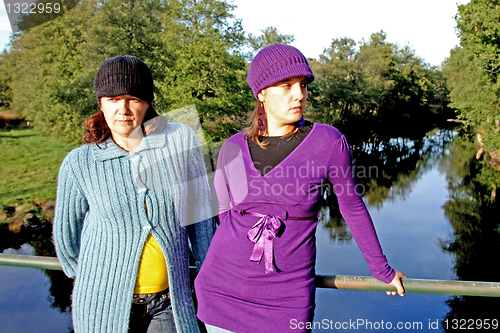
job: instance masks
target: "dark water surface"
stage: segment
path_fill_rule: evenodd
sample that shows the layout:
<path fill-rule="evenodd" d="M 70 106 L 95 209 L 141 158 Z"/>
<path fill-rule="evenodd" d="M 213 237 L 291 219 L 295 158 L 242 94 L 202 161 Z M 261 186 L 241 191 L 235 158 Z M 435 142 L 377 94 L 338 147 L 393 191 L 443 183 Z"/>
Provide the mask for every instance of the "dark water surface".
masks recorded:
<path fill-rule="evenodd" d="M 427 171 L 415 182 L 411 191 L 406 198 L 397 198 L 390 202 L 385 202 L 379 209 L 368 206 L 383 249 L 392 267 L 402 271 L 409 277 L 431 279 L 455 279 L 452 255 L 443 252 L 438 239 L 446 239 L 453 231 L 446 219 L 441 208 L 447 195 L 445 176 L 435 167 Z M 438 295 L 408 294 L 403 297 L 397 296 L 388 296 L 382 292 L 356 291 L 317 289 L 317 308 L 315 321 L 330 320 L 341 323 L 346 322 L 360 324 L 359 330 L 371 331 L 368 322 L 386 323 L 391 322 L 394 330 L 398 322 L 423 322 L 424 331 L 428 331 L 429 320 L 433 322 L 444 317 L 447 311 L 446 300 L 450 297 Z M 336 274 L 370 276 L 370 273 L 358 248 L 354 241 L 344 242 L 333 241 L 325 227 L 319 227 L 317 235 L 318 252 L 317 263 L 317 274 L 328 275 Z M 335 331 L 321 329 L 315 331 Z"/>
<path fill-rule="evenodd" d="M 22 333 L 26 332 L 47 333 L 57 333 L 55 332 L 67 333 L 72 331 L 71 317 L 68 309 L 64 312 L 59 308 L 53 306 L 54 298 L 50 292 L 51 282 L 41 269 L 0 266 L 1 295 L 0 296 L 0 332 L 5 333 Z M 2 253 L 15 254 L 32 255 L 34 251 L 31 246 L 25 245 L 20 250 L 6 250 Z M 57 288 L 57 284 L 53 287 Z"/>
<path fill-rule="evenodd" d="M 383 249 L 392 267 L 402 271 L 410 278 L 491 281 L 500 281 L 499 265 L 491 261 L 500 251 L 500 239 L 498 231 L 498 204 L 488 199 L 491 195 L 484 186 L 473 181 L 477 167 L 472 144 L 450 129 L 433 131 L 419 137 L 383 139 L 374 137 L 358 141 L 351 139 L 360 189 L 371 214 Z M 383 292 L 318 289 L 314 332 L 354 331 L 377 332 L 387 329 L 416 332 L 450 332 L 454 330 L 442 323 L 446 318 L 451 325 L 451 319 L 498 319 L 500 304 L 497 298 L 445 296 L 407 293 L 404 297 L 387 295 Z M 0 332 L 71 332 L 68 292 L 72 284 L 60 276 L 62 272 L 47 272 L 37 269 L 0 266 Z M 325 204 L 317 232 L 317 273 L 323 275 L 352 275 L 371 276 L 365 262 L 337 209 L 334 196 L 330 196 Z M 42 247 L 50 245 L 50 239 L 33 241 L 33 235 L 25 238 L 35 246 L 12 243 L 8 249 L 4 240 L 15 238 L 17 234 L 10 234 L 5 227 L 0 230 L 4 253 L 51 255 Z M 298 324 L 291 323 L 292 330 Z"/>

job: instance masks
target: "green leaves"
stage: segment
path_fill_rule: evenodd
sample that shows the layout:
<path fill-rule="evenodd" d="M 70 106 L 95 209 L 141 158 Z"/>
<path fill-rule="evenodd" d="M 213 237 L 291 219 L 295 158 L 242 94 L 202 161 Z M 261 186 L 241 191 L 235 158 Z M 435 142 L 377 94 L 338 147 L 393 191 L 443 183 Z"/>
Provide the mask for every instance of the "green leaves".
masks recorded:
<path fill-rule="evenodd" d="M 276 43 L 287 44 L 293 43 L 295 41 L 295 37 L 292 35 L 281 34 L 276 27 L 270 26 L 272 27 L 267 27 L 261 30 L 261 36 L 256 36 L 252 34 L 249 34 L 248 39 L 248 45 L 252 48 L 254 52 L 257 52 L 261 49 L 265 47 Z"/>
<path fill-rule="evenodd" d="M 480 135 L 481 139 L 478 143 L 478 148 L 483 154 L 485 165 L 490 166 L 481 170 L 479 177 L 493 190 L 500 184 L 498 179 L 500 144 L 500 83 L 499 79 L 500 69 L 500 2 L 495 0 L 473 0 L 468 4 L 459 6 L 459 12 L 456 17 L 458 33 L 461 39 L 461 46 L 452 50 L 444 70 L 448 83 L 452 102 L 451 106 L 457 109 L 459 117 L 466 120 L 466 124 L 474 128 Z"/>
<path fill-rule="evenodd" d="M 346 123 L 355 123 L 358 128 L 360 124 L 376 121 L 380 123 L 406 123 L 411 117 L 412 121 L 425 118 L 429 109 L 429 102 L 438 100 L 436 87 L 439 75 L 435 75 L 436 69 L 431 69 L 423 60 L 416 56 L 413 50 L 408 46 L 401 47 L 387 42 L 385 32 L 381 31 L 372 35 L 369 41 L 356 42 L 350 38 L 345 37 L 337 39 L 333 39 L 331 44 L 320 57 L 319 62 L 311 62 L 318 80 L 311 87 L 314 113 L 320 121 L 345 128 Z"/>
<path fill-rule="evenodd" d="M 459 12 L 456 17 L 459 34 L 462 46 L 469 48 L 481 61 L 484 70 L 496 77 L 500 71 L 500 28 L 499 24 L 500 16 L 500 2 L 496 0 L 475 0 L 468 4 L 459 6 Z"/>
<path fill-rule="evenodd" d="M 239 21 L 232 21 L 232 6 L 223 1 L 213 0 L 203 2 L 188 0 L 184 0 L 173 3 L 172 15 L 164 20 L 170 20 L 167 25 L 175 27 L 175 35 L 164 34 L 165 43 L 171 47 L 173 62 L 171 74 L 159 87 L 160 95 L 167 96 L 171 108 L 179 108 L 191 104 L 195 104 L 206 133 L 214 140 L 223 140 L 235 133 L 242 126 L 241 121 L 250 109 L 249 103 L 253 100 L 250 89 L 246 83 L 246 70 L 244 58 L 239 51 L 244 40 L 244 33 Z"/>
<path fill-rule="evenodd" d="M 211 140 L 224 140 L 244 127 L 247 113 L 253 108 L 254 99 L 246 81 L 246 73 L 250 60 L 245 52 L 249 47 L 255 51 L 274 42 L 289 43 L 294 41 L 294 36 L 282 34 L 274 27 L 265 28 L 259 36 L 250 35 L 246 38 L 240 21 L 233 17 L 234 6 L 226 0 L 82 0 L 70 12 L 59 18 L 16 35 L 11 48 L 0 60 L 0 104 L 22 115 L 44 134 L 60 136 L 70 140 L 79 140 L 84 118 L 98 111 L 93 89 L 93 78 L 103 60 L 119 55 L 128 54 L 138 56 L 151 68 L 155 82 L 155 99 L 152 104 L 160 114 L 195 103 L 203 127 Z M 310 86 L 310 100 L 314 109 L 312 115 L 316 120 L 335 125 L 346 123 L 403 123 L 426 118 L 429 103 L 444 103 L 443 79 L 436 69 L 431 69 L 408 46 L 400 47 L 386 41 L 386 34 L 381 31 L 373 34 L 369 40 L 357 43 L 349 38 L 334 39 L 318 61 L 309 60 L 318 80 Z"/>

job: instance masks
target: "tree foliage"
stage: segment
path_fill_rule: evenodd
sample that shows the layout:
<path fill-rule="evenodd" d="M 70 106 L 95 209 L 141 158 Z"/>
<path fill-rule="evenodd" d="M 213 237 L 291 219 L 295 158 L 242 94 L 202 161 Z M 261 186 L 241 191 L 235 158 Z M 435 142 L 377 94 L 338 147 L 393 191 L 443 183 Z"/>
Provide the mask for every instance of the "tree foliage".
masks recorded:
<path fill-rule="evenodd" d="M 312 87 L 312 100 L 316 116 L 322 121 L 333 125 L 342 126 L 347 122 L 375 122 L 383 125 L 408 123 L 409 120 L 422 120 L 428 116 L 430 102 L 442 102 L 437 96 L 437 88 L 440 84 L 438 69 L 429 67 L 422 59 L 415 55 L 414 50 L 408 46 L 400 47 L 386 41 L 386 33 L 381 31 L 371 35 L 370 40 L 357 43 L 352 39 L 346 37 L 332 40 L 331 44 L 320 57 L 319 62 L 312 62 L 318 80 Z"/>
<path fill-rule="evenodd" d="M 249 63 L 245 49 L 251 48 L 254 52 L 276 42 L 287 44 L 295 40 L 294 36 L 280 33 L 276 27 L 266 27 L 259 36 L 250 35 L 246 38 L 240 21 L 233 16 L 234 5 L 223 0 L 82 0 L 68 13 L 51 21 L 15 35 L 8 51 L 0 58 L 0 105 L 22 115 L 43 133 L 75 140 L 80 137 L 83 120 L 98 110 L 93 88 L 93 78 L 103 60 L 119 55 L 128 54 L 138 56 L 150 66 L 155 80 L 155 98 L 153 104 L 160 114 L 175 109 L 194 104 L 209 141 L 223 140 L 242 128 L 248 111 L 252 109 L 253 99 L 251 91 L 246 82 L 246 73 Z M 373 34 L 369 40 L 357 43 L 349 38 L 334 39 L 318 60 L 309 59 L 317 78 L 310 90 L 314 119 L 344 128 L 346 123 L 370 126 L 405 124 L 420 119 L 428 120 L 429 103 L 442 103 L 444 98 L 436 98 L 438 90 L 443 97 L 442 77 L 437 69 L 432 69 L 407 46 L 400 47 L 386 41 L 386 34 L 381 31 Z"/>
<path fill-rule="evenodd" d="M 500 84 L 499 80 L 500 66 L 500 0 L 472 0 L 469 4 L 459 6 L 459 11 L 456 17 L 458 34 L 461 40 L 460 46 L 452 50 L 444 70 L 450 90 L 451 106 L 457 109 L 460 118 L 464 119 L 475 131 L 480 133 L 480 151 L 485 151 L 485 162 L 498 170 L 500 162 Z M 481 173 L 480 177 L 486 181 L 493 190 L 500 185 L 500 173 L 485 169 Z"/>
<path fill-rule="evenodd" d="M 83 0 L 72 10 L 63 16 L 19 34 L 13 40 L 9 51 L 3 57 L 0 64 L 0 87 L 3 106 L 8 102 L 12 110 L 22 115 L 29 120 L 43 133 L 75 140 L 80 136 L 83 119 L 98 110 L 93 87 L 93 79 L 100 65 L 104 60 L 117 55 L 130 54 L 140 58 L 150 66 L 155 80 L 155 99 L 153 104 L 160 113 L 192 104 L 196 105 L 202 123 L 210 134 L 210 140 L 223 139 L 234 133 L 240 125 L 238 121 L 248 111 L 252 93 L 245 83 L 245 61 L 239 50 L 244 40 L 244 34 L 239 21 L 232 20 L 232 5 L 222 0 L 176 0 L 167 2 L 160 0 Z"/>
<path fill-rule="evenodd" d="M 10 19 L 17 23 L 12 26 L 14 32 L 18 32 L 20 30 L 27 30 L 52 20 L 65 14 L 70 10 L 74 8 L 78 2 L 78 0 L 36 0 L 30 2 L 29 11 L 21 10 L 17 15 L 15 10 L 9 13 Z M 24 6 L 25 5 L 21 5 L 22 10 Z"/>
<path fill-rule="evenodd" d="M 355 48 L 356 42 L 349 38 L 333 39 L 331 46 L 320 56 L 319 63 L 313 64 L 317 78 L 316 89 L 312 91 L 317 112 L 325 123 L 334 124 L 336 120 L 340 119 L 345 120 L 352 114 L 360 111 L 363 100 L 363 93 L 361 87 L 361 69 L 359 65 L 355 60 L 357 52 Z"/>
<path fill-rule="evenodd" d="M 211 137 L 210 141 L 228 137 L 235 132 L 250 109 L 250 104 L 252 100 L 251 90 L 246 83 L 246 70 L 244 57 L 240 50 L 245 40 L 241 23 L 238 19 L 230 25 L 229 19 L 233 18 L 231 12 L 234 7 L 224 1 L 214 0 L 207 0 L 202 2 L 193 0 L 182 0 L 177 2 L 170 13 L 174 13 L 175 22 L 169 24 L 175 31 L 175 35 L 164 34 L 165 44 L 170 45 L 175 62 L 169 79 L 164 81 L 159 87 L 162 94 L 169 97 L 169 101 L 174 108 L 196 104 L 202 122 L 207 130 L 204 132 Z"/>
<path fill-rule="evenodd" d="M 256 52 L 265 47 L 271 45 L 275 43 L 287 44 L 294 43 L 295 39 L 294 35 L 289 35 L 283 34 L 275 27 L 271 26 L 260 30 L 262 35 L 256 36 L 250 33 L 248 36 L 248 43 L 255 53 Z"/>

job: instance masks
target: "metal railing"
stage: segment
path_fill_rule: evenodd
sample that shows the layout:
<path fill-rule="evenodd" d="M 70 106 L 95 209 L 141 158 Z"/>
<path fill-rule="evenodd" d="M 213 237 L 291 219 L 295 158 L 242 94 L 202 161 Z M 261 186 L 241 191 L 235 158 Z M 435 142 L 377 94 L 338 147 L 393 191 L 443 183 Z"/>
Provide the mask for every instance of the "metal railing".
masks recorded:
<path fill-rule="evenodd" d="M 409 279 L 404 279 L 403 283 L 406 293 L 413 293 L 436 294 L 450 295 L 469 296 L 477 296 L 500 297 L 500 283 L 492 282 L 461 281 L 451 280 Z M 326 288 L 356 290 L 381 291 L 397 291 L 392 285 L 386 284 L 371 277 L 353 276 L 340 275 L 330 276 L 316 275 L 316 286 L 320 288 Z M 57 258 L 49 257 L 18 255 L 4 254 L 0 254 L 0 265 L 36 268 L 54 270 L 62 270 L 59 260 Z"/>
<path fill-rule="evenodd" d="M 0 254 L 0 265 L 21 267 L 36 268 L 54 270 L 62 270 L 62 268 L 58 258 L 53 257 L 39 256 L 18 255 L 6 254 Z"/>

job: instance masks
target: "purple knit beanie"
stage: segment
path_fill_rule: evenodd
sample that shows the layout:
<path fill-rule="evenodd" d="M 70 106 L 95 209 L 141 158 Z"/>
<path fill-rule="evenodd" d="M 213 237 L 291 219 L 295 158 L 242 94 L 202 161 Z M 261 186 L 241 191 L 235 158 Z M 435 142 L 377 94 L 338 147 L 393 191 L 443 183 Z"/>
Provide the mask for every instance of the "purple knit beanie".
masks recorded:
<path fill-rule="evenodd" d="M 261 90 L 270 86 L 275 83 L 294 77 L 303 76 L 309 79 L 309 83 L 313 82 L 315 78 L 305 56 L 299 50 L 292 46 L 277 43 L 263 48 L 253 59 L 248 72 L 247 81 L 251 88 L 256 99 L 258 99 L 258 94 Z"/>

